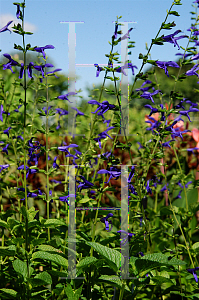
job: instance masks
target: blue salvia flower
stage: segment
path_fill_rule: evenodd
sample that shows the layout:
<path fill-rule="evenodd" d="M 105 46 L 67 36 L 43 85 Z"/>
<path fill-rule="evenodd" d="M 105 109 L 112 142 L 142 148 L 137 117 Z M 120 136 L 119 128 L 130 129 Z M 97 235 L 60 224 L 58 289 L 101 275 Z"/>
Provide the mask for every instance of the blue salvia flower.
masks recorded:
<path fill-rule="evenodd" d="M 113 214 L 112 213 L 108 213 L 107 216 L 100 219 L 101 222 L 105 223 L 106 230 L 108 231 L 108 232 L 112 230 L 112 221 L 107 219 L 111 218 L 109 217 L 113 217 Z M 109 224 L 111 224 L 111 228 L 109 230 Z"/>
<path fill-rule="evenodd" d="M 133 235 L 134 236 L 136 235 L 132 233 L 129 233 L 123 230 L 119 230 L 119 231 L 116 232 L 119 233 L 123 233 L 121 234 L 125 235 L 121 242 L 121 245 L 125 246 L 128 240 L 129 241 L 130 241 Z"/>
<path fill-rule="evenodd" d="M 0 33 L 6 31 L 10 31 L 11 34 L 11 32 L 8 28 L 8 26 L 14 21 L 10 21 L 6 24 L 8 25 L 5 25 L 1 30 L 0 28 Z"/>
<path fill-rule="evenodd" d="M 152 93 L 146 91 L 141 95 L 140 96 L 140 97 L 151 100 L 154 104 L 154 102 L 153 97 L 151 97 L 157 94 L 162 92 L 160 90 L 156 90 Z"/>
<path fill-rule="evenodd" d="M 84 181 L 83 183 L 78 180 L 75 180 L 79 183 L 80 183 L 78 187 L 79 189 L 80 187 L 80 191 L 83 189 L 88 189 L 93 186 L 94 186 L 94 184 L 85 179 L 85 177 L 81 175 L 78 176 Z"/>
<path fill-rule="evenodd" d="M 180 50 L 180 46 L 178 45 L 177 40 L 180 39 L 187 37 L 188 36 L 184 35 L 177 37 L 173 37 L 176 35 L 180 32 L 182 31 L 180 30 L 178 30 L 176 31 L 172 34 L 162 37 L 162 39 L 166 42 L 168 42 L 174 44 L 174 47 L 178 46 L 178 50 Z"/>
<path fill-rule="evenodd" d="M 44 50 L 49 49 L 54 49 L 55 47 L 51 45 L 47 45 L 44 47 L 35 47 L 34 49 L 35 51 L 43 54 L 43 58 L 46 59 L 46 56 Z"/>
<path fill-rule="evenodd" d="M 6 165 L 0 165 L 0 172 L 1 172 L 5 169 L 9 167 L 9 164 L 4 164 Z"/>
<path fill-rule="evenodd" d="M 156 65 L 160 68 L 165 70 L 165 74 L 169 77 L 169 73 L 168 72 L 167 67 L 172 67 L 179 68 L 179 66 L 176 62 L 170 61 L 166 62 L 162 61 L 156 61 Z"/>
<path fill-rule="evenodd" d="M 2 152 L 5 152 L 8 156 L 8 150 L 7 149 L 10 144 L 8 144 L 3 148 Z"/>
<path fill-rule="evenodd" d="M 74 92 L 69 92 L 69 93 L 62 95 L 61 95 L 56 98 L 63 100 L 67 100 L 71 103 L 73 102 L 69 101 L 68 96 L 78 94 Z"/>
<path fill-rule="evenodd" d="M 7 58 L 8 60 L 9 58 L 9 62 L 8 63 L 3 65 L 3 70 L 8 69 L 10 69 L 13 74 L 16 72 L 13 72 L 12 68 L 10 67 L 15 66 L 19 65 L 18 64 L 18 62 L 13 60 L 9 54 L 6 53 L 2 55 Z"/>
<path fill-rule="evenodd" d="M 105 69 L 101 67 L 100 68 L 98 64 L 94 64 L 95 67 L 97 67 L 96 77 L 99 77 L 100 72 L 104 70 Z"/>
<path fill-rule="evenodd" d="M 96 173 L 101 174 L 109 174 L 110 176 L 107 182 L 104 183 L 109 183 L 109 182 L 111 179 L 116 177 L 117 180 L 121 174 L 121 170 L 120 172 L 116 167 L 110 167 L 110 170 L 109 171 L 104 169 L 101 170 Z"/>
<path fill-rule="evenodd" d="M 188 272 L 193 274 L 194 278 L 197 284 L 198 281 L 198 278 L 196 272 L 198 269 L 199 271 L 199 267 L 196 267 L 192 269 L 187 269 Z"/>
<path fill-rule="evenodd" d="M 20 6 L 21 5 L 17 4 L 17 9 L 16 16 L 18 20 L 20 17 L 22 17 L 22 12 L 20 10 Z"/>

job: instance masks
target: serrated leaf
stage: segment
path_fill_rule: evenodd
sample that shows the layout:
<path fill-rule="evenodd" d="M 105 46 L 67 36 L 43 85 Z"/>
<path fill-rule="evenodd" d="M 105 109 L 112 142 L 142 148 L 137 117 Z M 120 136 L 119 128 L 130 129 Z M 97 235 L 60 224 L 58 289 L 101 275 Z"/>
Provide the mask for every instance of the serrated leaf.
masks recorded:
<path fill-rule="evenodd" d="M 24 261 L 19 260 L 21 259 L 16 259 L 15 261 L 14 259 L 13 266 L 14 270 L 25 278 L 26 278 L 28 274 L 27 271 L 27 263 Z"/>
<path fill-rule="evenodd" d="M 68 267 L 68 263 L 67 259 L 58 254 L 54 254 L 43 251 L 36 251 L 38 252 L 34 252 L 32 256 L 32 260 L 40 259 L 45 260 L 51 261 L 55 263 L 64 267 Z"/>
<path fill-rule="evenodd" d="M 43 272 L 42 272 L 36 275 L 34 278 L 40 279 L 46 283 L 44 284 L 52 284 L 52 279 L 50 275 L 51 274 L 47 274 L 49 273 L 45 271 Z"/>
<path fill-rule="evenodd" d="M 135 265 L 137 269 L 138 269 L 140 273 L 141 271 L 155 268 L 161 265 L 184 265 L 187 263 L 185 262 L 175 258 L 173 258 L 169 260 L 169 256 L 167 256 L 161 253 L 155 253 L 153 254 L 147 254 L 141 258 L 140 258 L 135 261 Z"/>
<path fill-rule="evenodd" d="M 120 290 L 122 287 L 122 283 L 121 279 L 117 276 L 113 275 L 101 275 L 98 279 L 98 280 L 103 281 L 108 283 L 112 283 L 110 284 L 113 285 L 119 288 Z M 127 285 L 125 285 L 125 290 L 129 292 L 131 292 Z"/>
<path fill-rule="evenodd" d="M 52 251 L 59 252 L 61 251 L 57 249 L 52 246 L 48 245 L 39 245 L 37 249 L 43 251 Z"/>
<path fill-rule="evenodd" d="M 117 272 L 119 269 L 124 263 L 124 257 L 120 252 L 113 249 L 111 249 L 98 243 L 92 242 L 87 242 L 86 240 L 86 244 L 87 244 L 94 248 L 94 250 L 104 257 L 109 263 L 109 264 L 113 270 Z M 121 262 L 120 259 L 120 255 L 121 257 Z"/>
<path fill-rule="evenodd" d="M 80 261 L 76 267 L 78 268 L 82 268 L 90 265 L 91 264 L 92 264 L 97 261 L 98 261 L 98 259 L 94 257 L 89 257 L 91 256 L 87 257 L 86 257 Z"/>
<path fill-rule="evenodd" d="M 2 288 L 0 290 L 1 291 L 5 293 L 11 297 L 14 298 L 18 297 L 17 296 L 18 292 L 12 289 Z"/>
<path fill-rule="evenodd" d="M 62 225 L 67 226 L 66 223 L 65 224 L 62 220 L 56 219 L 48 219 L 44 224 L 44 226 L 48 227 L 51 226 L 64 226 Z"/>

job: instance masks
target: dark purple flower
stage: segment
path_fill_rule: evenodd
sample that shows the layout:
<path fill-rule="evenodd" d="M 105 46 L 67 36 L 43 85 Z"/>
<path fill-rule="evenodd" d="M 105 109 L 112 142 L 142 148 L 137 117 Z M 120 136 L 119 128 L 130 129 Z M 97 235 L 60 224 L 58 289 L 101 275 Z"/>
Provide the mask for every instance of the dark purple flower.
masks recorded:
<path fill-rule="evenodd" d="M 113 34 L 114 39 L 117 39 L 117 34 L 118 26 L 119 26 L 117 22 L 115 25 L 115 29 L 114 36 Z"/>
<path fill-rule="evenodd" d="M 154 108 L 150 105 L 148 104 L 143 106 L 151 109 L 151 111 L 149 115 L 149 117 L 154 113 L 158 112 L 158 109 L 156 108 Z"/>
<path fill-rule="evenodd" d="M 68 114 L 68 111 L 64 109 L 60 108 L 58 108 L 54 109 L 57 111 L 55 112 L 59 114 L 59 116 L 66 115 Z"/>
<path fill-rule="evenodd" d="M 46 64 L 38 66 L 33 66 L 37 71 L 41 71 L 42 77 L 45 78 L 44 75 L 44 68 L 47 67 L 55 67 L 51 64 Z"/>
<path fill-rule="evenodd" d="M 59 165 L 56 164 L 57 155 L 54 159 L 53 164 L 53 168 L 59 168 Z"/>
<path fill-rule="evenodd" d="M 32 67 L 34 67 L 34 63 L 32 62 L 31 61 L 27 67 L 28 75 L 29 78 L 32 78 Z"/>
<path fill-rule="evenodd" d="M 166 183 L 165 186 L 159 191 L 163 192 L 163 191 L 167 190 L 168 185 L 170 184 L 168 183 L 167 182 L 167 186 L 166 188 Z M 168 189 L 169 191 L 171 190 L 169 189 Z"/>
<path fill-rule="evenodd" d="M 48 75 L 49 74 L 54 74 L 54 75 L 56 78 L 60 78 L 59 77 L 55 75 L 54 73 L 62 70 L 63 69 L 54 69 L 56 70 L 45 73 Z"/>
<path fill-rule="evenodd" d="M 67 100 L 71 103 L 73 102 L 70 102 L 67 96 L 72 95 L 78 94 L 74 92 L 70 92 L 68 93 L 67 94 L 58 96 L 57 98 L 63 100 Z"/>
<path fill-rule="evenodd" d="M 178 195 L 173 199 L 181 199 L 182 197 L 181 198 L 182 189 L 181 191 L 179 191 Z"/>
<path fill-rule="evenodd" d="M 68 205 L 69 206 L 70 206 L 68 200 L 69 196 L 74 197 L 75 197 L 75 194 L 71 194 L 67 196 L 63 196 L 59 197 L 59 200 L 67 203 Z"/>
<path fill-rule="evenodd" d="M 131 237 L 136 235 L 132 233 L 129 233 L 123 230 L 119 230 L 119 231 L 116 232 L 119 233 L 120 233 L 125 235 L 121 242 L 122 245 L 125 246 L 128 240 L 129 241 L 131 240 L 129 239 L 133 238 Z"/>
<path fill-rule="evenodd" d="M 109 174 L 110 176 L 107 182 L 104 183 L 109 183 L 110 179 L 115 178 L 115 176 L 117 180 L 121 174 L 121 170 L 120 172 L 116 167 L 110 167 L 110 170 L 109 171 L 104 169 L 101 170 L 96 173 L 101 174 Z"/>
<path fill-rule="evenodd" d="M 20 17 L 22 17 L 22 12 L 20 10 L 20 6 L 21 5 L 17 4 L 17 9 L 16 16 L 18 20 Z"/>
<path fill-rule="evenodd" d="M 189 70 L 185 73 L 187 76 L 191 76 L 196 75 L 199 79 L 199 76 L 197 72 L 199 69 L 198 64 L 195 65 Z"/>
<path fill-rule="evenodd" d="M 9 164 L 4 164 L 6 165 L 0 165 L 0 172 L 3 172 L 1 171 L 9 167 Z"/>
<path fill-rule="evenodd" d="M 141 86 L 138 90 L 137 88 L 136 91 L 140 91 L 141 89 L 142 92 L 147 91 L 151 88 L 149 87 L 147 87 L 143 88 L 144 85 L 152 83 L 150 80 L 146 80 Z"/>
<path fill-rule="evenodd" d="M 68 152 L 69 153 L 67 149 L 73 147 L 79 147 L 79 146 L 75 144 L 71 144 L 67 146 L 62 146 L 58 147 L 58 150 L 65 152 Z"/>
<path fill-rule="evenodd" d="M 43 58 L 46 59 L 45 53 L 44 50 L 49 49 L 54 49 L 55 47 L 51 45 L 47 45 L 44 47 L 35 47 L 34 50 L 38 52 L 43 54 Z"/>
<path fill-rule="evenodd" d="M 152 194 L 152 190 L 150 189 L 149 184 L 150 180 L 148 180 L 147 183 L 147 185 L 145 186 L 148 193 L 151 194 Z"/>
<path fill-rule="evenodd" d="M 93 139 L 99 143 L 100 150 L 101 148 L 101 139 L 108 137 L 107 136 L 112 139 L 107 133 L 107 131 L 108 131 L 114 128 L 113 125 L 112 127 L 108 127 L 106 130 L 99 134 L 97 135 L 100 137 L 97 138 L 95 138 Z"/>
<path fill-rule="evenodd" d="M 0 28 L 0 32 L 3 32 L 8 30 L 8 32 L 9 30 L 11 34 L 11 32 L 8 28 L 8 26 L 14 21 L 9 21 L 6 26 L 4 26 L 1 30 Z"/>
<path fill-rule="evenodd" d="M 178 51 L 180 48 L 180 47 L 177 42 L 177 40 L 187 37 L 188 36 L 184 35 L 177 37 L 173 37 L 176 35 L 180 32 L 182 31 L 180 30 L 175 31 L 173 34 L 172 34 L 162 37 L 162 39 L 166 42 L 168 42 L 174 44 L 174 48 L 176 46 L 178 46 Z"/>
<path fill-rule="evenodd" d="M 170 140 L 170 141 L 163 143 L 162 144 L 163 147 L 167 147 L 171 148 L 172 147 L 168 144 L 172 141 L 173 141 L 175 140 Z"/>
<path fill-rule="evenodd" d="M 130 28 L 124 36 L 119 38 L 118 41 L 119 41 L 129 38 L 130 40 L 129 32 L 134 28 Z"/>
<path fill-rule="evenodd" d="M 133 178 L 135 171 L 135 166 L 132 166 L 131 169 L 128 179 L 128 181 L 126 182 L 130 183 L 132 178 Z"/>
<path fill-rule="evenodd" d="M 16 108 L 14 111 L 15 112 L 19 112 L 19 110 L 18 109 L 23 105 L 19 105 L 17 110 Z"/>
<path fill-rule="evenodd" d="M 150 117 L 148 115 L 148 119 L 150 120 L 144 122 L 152 124 L 151 125 L 151 127 L 147 128 L 146 129 L 146 130 L 153 131 L 153 130 L 158 128 L 161 124 L 161 122 L 159 122 L 156 120 L 154 119 L 156 118 Z"/>
<path fill-rule="evenodd" d="M 7 134 L 9 138 L 9 130 L 13 127 L 8 127 L 7 129 L 3 131 L 5 135 L 6 134 Z"/>
<path fill-rule="evenodd" d="M 2 114 L 4 113 L 3 105 L 1 103 L 0 110 L 0 119 L 3 123 L 3 118 Z"/>
<path fill-rule="evenodd" d="M 192 3 L 197 3 L 199 8 L 199 0 L 196 0 Z"/>
<path fill-rule="evenodd" d="M 59 181 L 55 180 L 56 179 L 51 179 L 50 181 L 54 183 L 61 184 L 63 182 Z"/>
<path fill-rule="evenodd" d="M 94 64 L 95 67 L 97 67 L 96 77 L 99 77 L 99 73 L 104 70 L 101 66 L 100 68 L 98 64 Z"/>
<path fill-rule="evenodd" d="M 61 128 L 60 121 L 58 121 L 58 125 L 56 126 L 56 130 L 57 130 Z"/>
<path fill-rule="evenodd" d="M 109 110 L 113 109 L 114 107 L 115 109 L 115 105 L 112 105 L 107 101 L 106 100 L 101 103 L 97 102 L 99 101 L 93 100 L 89 100 L 87 103 L 94 105 L 98 105 L 99 107 L 97 108 L 95 112 L 91 112 L 94 114 L 98 111 L 100 110 L 100 112 L 98 112 L 98 115 L 101 115 L 103 118 L 103 114 Z"/>
<path fill-rule="evenodd" d="M 140 142 L 136 142 L 141 146 L 137 149 L 139 150 L 140 148 L 144 148 L 143 147 Z"/>
<path fill-rule="evenodd" d="M 192 55 L 191 53 L 189 54 L 176 53 L 175 55 L 184 57 L 185 58 Z"/>
<path fill-rule="evenodd" d="M 196 271 L 199 270 L 199 267 L 196 267 L 192 269 L 187 269 L 188 272 L 193 274 L 194 278 L 197 284 L 198 280 L 197 276 Z"/>
<path fill-rule="evenodd" d="M 159 90 L 157 90 L 152 93 L 146 91 L 141 95 L 140 96 L 140 97 L 151 100 L 154 104 L 154 101 L 152 97 L 153 96 L 159 93 L 160 92 L 161 94 L 161 91 Z"/>
<path fill-rule="evenodd" d="M 122 72 L 126 77 L 127 75 L 124 70 L 125 69 L 131 68 L 132 70 L 132 75 L 134 75 L 134 68 L 138 69 L 137 68 L 137 66 L 133 65 L 130 63 L 126 63 L 125 65 L 114 70 L 117 72 L 121 72 L 120 73 Z"/>
<path fill-rule="evenodd" d="M 80 191 L 83 189 L 87 189 L 93 186 L 94 184 L 86 180 L 84 176 L 80 175 L 79 176 L 84 182 L 83 183 L 78 180 L 75 180 L 79 183 L 80 183 L 78 187 L 79 189 L 80 187 Z"/>
<path fill-rule="evenodd" d="M 107 216 L 100 219 L 101 222 L 105 223 L 106 230 L 109 232 L 112 230 L 112 221 L 109 221 L 108 218 L 113 217 L 113 214 L 112 213 L 108 213 Z M 109 230 L 109 224 L 111 224 L 111 228 Z"/>
<path fill-rule="evenodd" d="M 22 79 L 23 78 L 24 70 L 24 65 L 22 62 L 21 65 L 19 76 L 19 79 Z"/>
<path fill-rule="evenodd" d="M 190 122 L 191 122 L 190 118 L 188 114 L 190 112 L 194 112 L 199 111 L 199 109 L 193 108 L 188 109 L 190 110 L 184 111 L 179 111 L 180 114 L 183 115 L 187 116 Z"/>
<path fill-rule="evenodd" d="M 169 77 L 169 76 L 168 72 L 167 67 L 172 67 L 179 68 L 178 64 L 176 62 L 170 61 L 166 62 L 162 61 L 156 61 L 156 63 L 158 67 L 163 69 L 165 70 L 165 74 Z"/>
<path fill-rule="evenodd" d="M 8 144 L 3 148 L 2 152 L 5 152 L 8 156 L 8 150 L 7 149 L 10 144 Z"/>
<path fill-rule="evenodd" d="M 14 72 L 13 71 L 11 67 L 12 66 L 17 66 L 18 64 L 18 62 L 14 61 L 9 54 L 5 53 L 7 54 L 3 54 L 3 56 L 7 58 L 8 60 L 9 58 L 9 62 L 8 63 L 3 65 L 3 70 L 8 69 L 10 69 L 12 73 L 16 73 Z"/>
<path fill-rule="evenodd" d="M 76 108 L 74 107 L 70 107 L 78 112 L 77 113 L 75 116 L 80 115 L 84 115 L 84 113 L 80 111 Z"/>

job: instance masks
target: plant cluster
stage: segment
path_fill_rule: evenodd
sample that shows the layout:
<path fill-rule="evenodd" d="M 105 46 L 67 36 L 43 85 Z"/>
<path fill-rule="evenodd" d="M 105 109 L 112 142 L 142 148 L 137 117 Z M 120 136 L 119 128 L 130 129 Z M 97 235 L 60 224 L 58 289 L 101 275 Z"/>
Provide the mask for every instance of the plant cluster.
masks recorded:
<path fill-rule="evenodd" d="M 24 31 L 25 0 L 21 3 L 13 3 L 16 7 L 16 15 L 19 22 L 12 27 L 14 33 L 22 36 L 22 45 L 14 44 L 13 48 L 23 53 L 23 61 L 6 53 L 2 54 L 8 61 L 1 64 L 0 93 L 0 203 L 0 271 L 0 299 L 77 299 L 175 299 L 197 299 L 199 292 L 198 284 L 199 256 L 198 224 L 199 220 L 199 128 L 190 128 L 192 115 L 198 115 L 198 104 L 177 91 L 176 84 L 186 81 L 187 76 L 198 76 L 199 64 L 197 63 L 183 74 L 181 71 L 183 66 L 190 66 L 199 59 L 197 51 L 199 30 L 197 29 L 199 0 L 194 1 L 193 23 L 188 30 L 189 35 L 181 34 L 181 30 L 173 30 L 176 25 L 174 21 L 168 22 L 169 17 L 180 17 L 173 7 L 181 5 L 181 0 L 174 0 L 156 36 L 147 49 L 147 54 L 138 56 L 143 61 L 140 70 L 129 60 L 122 65 L 114 48 L 123 40 L 130 39 L 131 27 L 126 34 L 119 30 L 121 16 L 116 19 L 114 33 L 112 37 L 107 67 L 101 67 L 95 63 L 97 78 L 103 70 L 105 74 L 98 100 L 92 99 L 88 101 L 84 110 L 75 106 L 74 98 L 76 91 L 51 95 L 52 79 L 62 69 L 54 69 L 53 64 L 49 63 L 46 52 L 53 51 L 54 45 L 34 46 L 25 43 L 25 37 L 33 33 Z M 128 97 L 131 104 L 136 99 L 145 99 L 148 112 L 135 137 L 129 124 L 129 136 L 125 115 L 118 73 L 127 76 L 126 69 L 130 69 L 135 78 Z M 166 42 L 183 51 L 179 62 L 152 60 L 150 54 L 153 45 L 163 46 Z M 177 76 L 173 76 L 173 87 L 167 100 L 156 75 L 157 68 L 163 69 L 166 77 L 170 77 L 170 68 L 179 69 Z M 27 62 L 27 55 L 30 51 L 39 54 L 39 60 Z M 5 35 L 13 21 L 9 21 L 0 31 Z M 114 99 L 114 103 L 103 98 L 103 91 Z M 187 39 L 186 49 L 180 46 L 180 39 Z M 105 88 L 105 80 L 111 80 L 113 88 Z M 153 67 L 147 73 L 142 71 L 147 63 Z M 128 41 L 128 55 L 134 46 L 134 42 Z M 66 127 L 72 121 L 72 132 L 67 132 Z M 161 34 L 166 30 L 171 30 L 171 34 Z M 139 88 L 135 88 L 136 82 L 141 84 Z M 113 67 L 115 61 L 120 65 Z M 156 105 L 156 99 L 161 103 Z"/>

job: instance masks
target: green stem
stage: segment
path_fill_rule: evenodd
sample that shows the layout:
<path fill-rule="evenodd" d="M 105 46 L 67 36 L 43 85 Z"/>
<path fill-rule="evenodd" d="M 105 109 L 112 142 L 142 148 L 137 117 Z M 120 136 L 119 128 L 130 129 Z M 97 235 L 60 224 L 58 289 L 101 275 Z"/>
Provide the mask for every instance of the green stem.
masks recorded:
<path fill-rule="evenodd" d="M 122 288 L 120 290 L 119 300 L 122 300 L 123 298 L 124 290 L 126 282 L 125 279 L 122 284 Z"/>
<path fill-rule="evenodd" d="M 130 94 L 131 95 L 129 96 L 130 98 L 133 92 L 133 89 L 137 80 L 139 77 L 144 66 L 147 62 L 148 61 L 143 60 L 141 67 L 138 73 L 135 78 Z M 173 2 L 169 10 L 168 12 L 167 10 L 167 14 L 165 19 L 163 23 L 166 23 L 167 19 L 172 8 L 175 3 Z M 147 59 L 153 45 L 153 41 L 152 41 L 150 46 L 146 55 Z M 157 38 L 159 34 L 162 29 L 162 24 L 157 34 L 156 35 L 155 39 L 157 39 Z"/>

